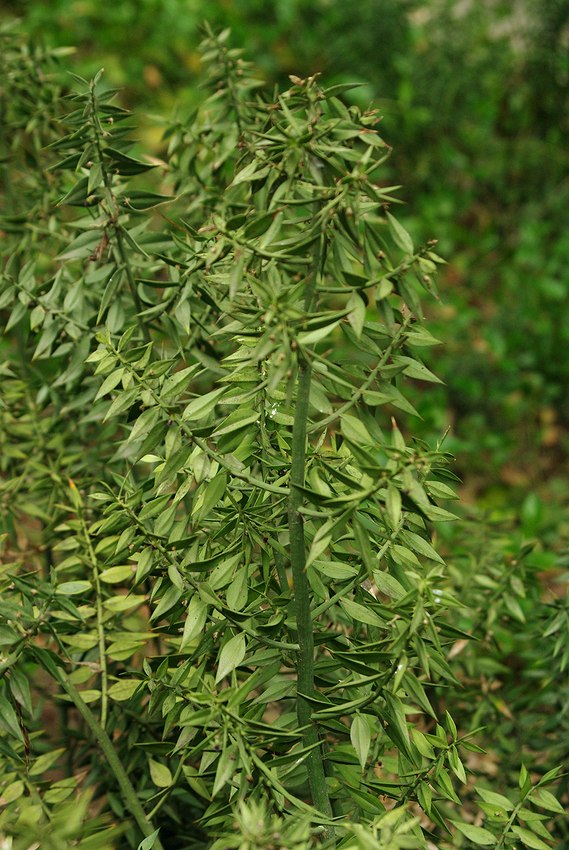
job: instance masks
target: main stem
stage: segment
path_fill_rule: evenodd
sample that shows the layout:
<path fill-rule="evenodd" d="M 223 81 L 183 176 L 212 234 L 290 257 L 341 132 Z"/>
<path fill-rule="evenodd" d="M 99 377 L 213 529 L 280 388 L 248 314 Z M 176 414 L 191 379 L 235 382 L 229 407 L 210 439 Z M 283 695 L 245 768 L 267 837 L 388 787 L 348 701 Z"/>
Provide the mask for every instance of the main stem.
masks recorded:
<path fill-rule="evenodd" d="M 317 727 L 312 720 L 312 708 L 308 699 L 315 693 L 314 678 L 314 646 L 313 623 L 310 605 L 310 592 L 306 572 L 306 545 L 303 518 L 299 510 L 303 500 L 301 488 L 305 481 L 307 424 L 308 420 L 311 379 L 311 363 L 300 350 L 298 356 L 298 375 L 296 405 L 292 436 L 291 485 L 288 503 L 288 516 L 290 540 L 290 558 L 294 589 L 293 598 L 299 646 L 297 657 L 297 715 L 299 724 L 303 729 L 303 745 L 312 748 L 306 759 L 309 786 L 314 806 L 329 818 L 333 813 L 326 783 L 322 751 L 322 744 Z M 315 286 L 320 264 L 318 259 L 314 273 L 314 282 L 307 294 L 306 302 L 308 308 Z M 324 834 L 325 839 L 333 838 L 333 830 L 326 826 Z"/>
<path fill-rule="evenodd" d="M 128 285 L 135 307 L 137 315 L 137 321 L 145 343 L 149 343 L 151 339 L 149 331 L 141 315 L 143 306 L 137 291 L 136 284 L 122 236 L 121 227 L 118 222 L 119 209 L 112 185 L 112 181 L 107 169 L 101 143 L 101 135 L 103 131 L 98 115 L 94 84 L 91 84 L 90 93 L 92 118 L 94 131 L 94 140 L 101 169 L 111 218 L 109 223 L 114 227 L 115 241 L 113 245 L 113 250 L 119 265 L 125 273 Z"/>
<path fill-rule="evenodd" d="M 59 682 L 73 702 L 76 708 L 90 730 L 107 761 L 109 767 L 116 779 L 121 791 L 126 810 L 132 815 L 144 837 L 148 837 L 154 833 L 155 829 L 146 815 L 133 786 L 117 754 L 109 737 L 89 707 L 82 699 L 80 693 L 75 687 L 64 675 L 60 673 Z M 153 845 L 153 850 L 163 850 L 163 846 L 157 836 Z"/>
<path fill-rule="evenodd" d="M 83 514 L 83 505 L 78 510 L 79 519 L 84 538 L 88 551 L 91 566 L 96 597 L 96 611 L 99 659 L 101 674 L 101 711 L 100 720 L 102 728 L 106 729 L 108 710 L 108 671 L 104 625 L 103 603 L 98 562 L 91 540 L 88 527 Z"/>

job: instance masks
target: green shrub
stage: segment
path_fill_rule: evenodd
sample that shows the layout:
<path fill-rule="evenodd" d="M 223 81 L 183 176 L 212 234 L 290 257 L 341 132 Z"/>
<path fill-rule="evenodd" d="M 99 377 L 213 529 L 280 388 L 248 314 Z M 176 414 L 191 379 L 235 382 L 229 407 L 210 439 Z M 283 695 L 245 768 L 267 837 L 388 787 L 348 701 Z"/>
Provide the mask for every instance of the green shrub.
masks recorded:
<path fill-rule="evenodd" d="M 0 778 L 3 803 L 0 828 L 14 847 L 261 848 L 327 846 L 376 850 L 464 844 L 543 847 L 560 806 L 544 787 L 559 771 L 520 770 L 519 792 L 511 801 L 482 786 L 480 808 L 468 801 L 465 757 L 479 752 L 468 712 L 460 729 L 453 719 L 458 684 L 448 649 L 471 635 L 458 625 L 450 573 L 433 543 L 432 524 L 454 519 L 437 501 L 454 498 L 445 454 L 401 434 L 395 417 L 413 410 L 404 393 L 408 380 L 436 382 L 419 353 L 437 342 L 421 323 L 421 290 L 432 292 L 439 259 L 430 243 L 419 247 L 391 212 L 398 201 L 381 176 L 389 149 L 376 131 L 378 114 L 343 104 L 344 86 L 322 87 L 317 78 L 296 79 L 284 93 L 263 90 L 238 52 L 210 32 L 202 48 L 212 94 L 189 120 L 171 125 L 167 161 L 155 162 L 133 151 L 127 114 L 102 87 L 100 74 L 65 97 L 50 80 L 50 58 L 31 53 L 26 43 L 10 40 L 1 101 L 13 127 L 2 143 L 9 179 L 2 219 L 8 250 L 1 281 L 0 307 L 6 314 L 2 396 L 1 517 L 4 547 L 1 580 Z M 35 107 L 34 85 L 44 99 Z"/>

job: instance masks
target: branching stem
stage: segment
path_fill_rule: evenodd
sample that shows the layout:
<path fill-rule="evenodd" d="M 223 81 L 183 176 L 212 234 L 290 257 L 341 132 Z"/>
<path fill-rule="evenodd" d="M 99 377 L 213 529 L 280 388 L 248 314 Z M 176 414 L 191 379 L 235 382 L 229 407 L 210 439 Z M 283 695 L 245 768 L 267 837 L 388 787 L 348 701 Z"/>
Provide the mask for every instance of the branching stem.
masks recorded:
<path fill-rule="evenodd" d="M 291 490 L 288 502 L 288 517 L 290 540 L 290 557 L 294 591 L 293 598 L 299 646 L 297 657 L 297 714 L 299 726 L 303 728 L 303 746 L 313 747 L 306 760 L 309 786 L 314 806 L 327 817 L 332 817 L 333 813 L 327 787 L 323 761 L 322 747 L 314 746 L 321 741 L 318 729 L 312 719 L 312 709 L 309 699 L 315 693 L 314 678 L 314 644 L 313 623 L 310 605 L 310 592 L 306 571 L 306 545 L 303 518 L 300 511 L 303 499 L 301 488 L 305 482 L 307 428 L 308 422 L 311 379 L 311 364 L 301 349 L 297 355 L 298 373 L 295 414 L 292 435 Z M 320 252 L 317 258 L 313 278 L 306 297 L 307 310 L 310 304 L 320 269 Z M 332 827 L 325 826 L 325 839 L 333 838 Z"/>
<path fill-rule="evenodd" d="M 60 684 L 74 704 L 96 741 L 119 785 L 127 811 L 132 815 L 144 837 L 148 837 L 155 832 L 155 828 L 145 813 L 134 788 L 121 761 L 118 756 L 109 737 L 89 707 L 83 700 L 79 692 L 75 687 L 58 668 Z M 153 843 L 153 850 L 165 850 L 158 837 Z"/>
<path fill-rule="evenodd" d="M 91 116 L 94 133 L 94 141 L 98 159 L 101 169 L 107 202 L 111 218 L 109 224 L 113 227 L 116 238 L 113 243 L 113 248 L 119 265 L 124 271 L 137 314 L 137 321 L 142 335 L 146 343 L 150 342 L 150 335 L 147 327 L 141 316 L 143 306 L 137 291 L 136 283 L 125 247 L 119 222 L 119 209 L 112 185 L 112 181 L 106 166 L 105 159 L 101 143 L 101 137 L 103 130 L 98 115 L 94 84 L 92 83 L 90 89 Z"/>
<path fill-rule="evenodd" d="M 91 567 L 96 600 L 96 613 L 98 644 L 101 674 L 101 712 L 100 721 L 102 728 L 106 728 L 108 712 L 108 672 L 105 637 L 103 603 L 97 556 L 94 550 L 84 515 L 83 508 L 77 488 L 75 487 L 77 512 Z"/>

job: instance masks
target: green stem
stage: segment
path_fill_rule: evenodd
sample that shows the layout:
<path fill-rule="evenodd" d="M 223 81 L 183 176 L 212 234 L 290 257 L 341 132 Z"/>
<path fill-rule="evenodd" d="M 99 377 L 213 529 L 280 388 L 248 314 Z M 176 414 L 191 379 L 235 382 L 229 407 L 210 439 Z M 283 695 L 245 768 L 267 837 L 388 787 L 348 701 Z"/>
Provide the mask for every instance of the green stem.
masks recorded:
<path fill-rule="evenodd" d="M 404 334 L 412 320 L 412 317 L 407 317 L 403 322 L 382 355 L 380 359 L 367 378 L 359 387 L 354 389 L 352 397 L 326 418 L 315 423 L 309 429 L 309 434 L 326 427 L 339 418 L 353 407 L 357 403 L 364 393 L 373 383 L 380 372 L 387 363 L 393 352 L 403 340 Z"/>
<path fill-rule="evenodd" d="M 123 501 L 117 498 L 117 503 L 126 511 L 143 536 L 153 548 L 160 552 L 167 562 L 179 569 L 180 565 L 156 535 L 151 535 L 133 510 Z M 260 634 L 244 622 L 235 620 L 235 624 L 246 634 L 263 645 L 288 651 L 295 651 L 299 649 L 299 644 L 274 640 Z M 182 569 L 185 579 L 195 591 L 199 591 L 200 582 L 194 579 L 192 575 Z M 221 602 L 211 603 L 213 607 L 222 612 L 224 616 L 231 619 L 231 613 L 224 609 Z"/>
<path fill-rule="evenodd" d="M 521 800 L 517 803 L 512 812 L 500 835 L 497 843 L 495 846 L 496 850 L 500 850 L 504 845 L 507 836 L 510 831 L 513 824 L 517 817 L 520 810 L 523 806 L 525 801 L 525 796 L 523 796 Z"/>
<path fill-rule="evenodd" d="M 244 471 L 236 466 L 237 461 L 229 462 L 224 455 L 220 454 L 210 447 L 206 440 L 195 436 L 181 415 L 177 414 L 170 406 L 164 404 L 153 386 L 133 369 L 131 365 L 116 348 L 109 347 L 121 364 L 125 367 L 136 382 L 150 393 L 157 406 L 164 411 L 167 415 L 208 457 L 217 462 L 220 466 L 228 471 L 233 477 L 243 481 L 253 487 L 257 487 L 265 491 L 289 497 L 289 489 L 271 484 Z"/>
<path fill-rule="evenodd" d="M 121 225 L 115 222 L 114 227 L 116 238 L 116 246 L 117 252 L 124 269 L 129 287 L 137 313 L 137 321 L 145 342 L 148 343 L 152 340 L 147 326 L 142 318 L 143 305 L 138 294 L 136 284 L 128 256 L 124 246 L 121 229 Z"/>
<path fill-rule="evenodd" d="M 137 322 L 145 342 L 149 344 L 151 340 L 149 331 L 141 315 L 143 307 L 136 288 L 136 283 L 122 237 L 121 226 L 118 221 L 119 209 L 112 185 L 112 180 L 108 172 L 101 144 L 101 135 L 103 131 L 99 118 L 94 85 L 91 83 L 90 92 L 92 125 L 94 132 L 94 139 L 98 160 L 101 167 L 104 185 L 111 218 L 109 223 L 112 225 L 116 238 L 113 245 L 113 250 L 116 255 L 116 259 L 124 271 L 126 276 L 129 289 L 135 306 Z"/>
<path fill-rule="evenodd" d="M 58 668 L 58 675 L 59 683 L 73 702 L 77 710 L 90 730 L 116 779 L 121 791 L 126 810 L 132 815 L 144 837 L 148 837 L 155 832 L 155 828 L 147 817 L 123 765 L 116 752 L 108 735 L 96 718 L 94 714 L 81 697 L 80 693 Z M 157 837 L 153 845 L 153 850 L 163 850 L 163 846 Z"/>
<path fill-rule="evenodd" d="M 305 483 L 306 445 L 311 379 L 311 365 L 303 353 L 298 353 L 298 376 L 295 414 L 292 435 L 291 464 L 291 490 L 288 502 L 288 517 L 290 540 L 290 558 L 293 581 L 293 598 L 299 646 L 297 657 L 297 714 L 299 726 L 303 728 L 303 744 L 306 748 L 322 742 L 317 726 L 312 722 L 312 708 L 308 699 L 315 693 L 314 676 L 314 644 L 313 623 L 310 605 L 310 593 L 306 570 L 306 546 L 303 518 L 300 511 L 303 499 L 301 488 Z M 314 805 L 327 817 L 332 817 L 333 813 L 326 783 L 321 746 L 317 746 L 309 754 L 306 761 L 310 791 Z M 307 309 L 315 286 L 320 264 L 318 259 L 314 276 L 314 285 L 307 294 Z M 334 835 L 333 828 L 326 826 L 324 838 L 331 839 Z"/>
<path fill-rule="evenodd" d="M 74 488 L 77 495 L 77 513 L 91 565 L 96 599 L 96 615 L 101 674 L 101 725 L 105 730 L 108 714 L 108 668 L 107 664 L 102 593 L 97 558 L 91 540 L 88 528 L 83 513 L 83 508 L 78 491 Z"/>
<path fill-rule="evenodd" d="M 335 594 L 314 609 L 313 614 L 314 619 L 326 612 L 330 607 L 350 593 L 355 587 L 361 584 L 363 579 L 359 572 L 356 576 L 345 585 Z M 385 542 L 379 551 L 377 557 L 378 565 L 386 552 L 396 540 L 403 526 L 403 522 L 401 521 Z"/>

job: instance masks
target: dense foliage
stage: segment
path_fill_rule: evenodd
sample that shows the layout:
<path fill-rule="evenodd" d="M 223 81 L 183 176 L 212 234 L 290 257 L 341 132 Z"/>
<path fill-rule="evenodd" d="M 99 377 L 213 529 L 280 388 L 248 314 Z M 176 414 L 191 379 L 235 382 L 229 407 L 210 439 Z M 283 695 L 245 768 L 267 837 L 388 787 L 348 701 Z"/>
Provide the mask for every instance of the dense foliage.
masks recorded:
<path fill-rule="evenodd" d="M 569 246 L 563 214 L 568 202 L 567 106 L 569 89 L 568 0 L 359 0 L 357 7 L 340 0 L 129 0 L 107 5 L 90 0 L 53 0 L 49 3 L 12 0 L 4 4 L 5 14 L 24 14 L 26 30 L 60 46 L 78 46 L 77 70 L 89 78 L 103 65 L 111 85 L 126 86 L 126 104 L 142 104 L 149 112 L 169 111 L 174 101 L 195 105 L 200 68 L 196 30 L 206 16 L 215 26 L 231 26 L 235 43 L 247 49 L 268 79 L 284 82 L 291 73 L 304 77 L 323 71 L 329 84 L 362 81 L 365 85 L 346 94 L 347 100 L 366 108 L 371 100 L 386 114 L 385 137 L 397 147 L 392 162 L 385 165 L 386 180 L 403 183 L 414 200 L 411 223 L 420 240 L 436 234 L 449 265 L 444 274 L 444 307 L 429 307 L 433 332 L 445 338 L 445 350 L 436 352 L 437 371 L 446 381 L 433 392 L 416 396 L 415 403 L 425 420 L 420 433 L 430 440 L 451 424 L 448 447 L 457 454 L 461 472 L 468 470 L 469 487 L 487 495 L 487 502 L 504 507 L 522 502 L 529 487 L 546 502 L 558 504 L 568 457 L 567 361 L 566 280 Z M 158 149 L 160 136 L 153 124 L 146 124 L 147 141 Z M 558 478 L 557 490 L 543 484 Z"/>
<path fill-rule="evenodd" d="M 2 811 L 0 827 L 12 847 L 256 848 L 334 846 L 364 850 L 437 846 L 551 847 L 551 839 L 567 840 L 561 802 L 567 792 L 558 766 L 566 756 L 565 718 L 568 608 L 539 582 L 543 552 L 532 553 L 530 504 L 522 534 L 473 525 L 445 534 L 453 474 L 439 444 L 427 444 L 398 428 L 397 418 L 412 415 L 411 384 L 438 381 L 422 355 L 438 342 L 422 324 L 422 298 L 436 298 L 434 277 L 442 262 L 431 241 L 418 247 L 395 215 L 398 188 L 385 179 L 390 148 L 377 133 L 378 113 L 345 104 L 350 87 L 295 77 L 286 91 L 266 89 L 224 35 L 207 35 L 202 58 L 211 95 L 194 113 L 171 124 L 161 160 L 133 152 L 131 120 L 98 74 L 90 83 L 77 76 L 73 94 L 59 87 L 50 55 L 9 33 L 2 56 L 5 260 L 1 280 L 0 307 L 6 316 L 2 392 L 2 569 L 0 695 Z M 480 744 L 511 741 L 488 757 Z"/>

